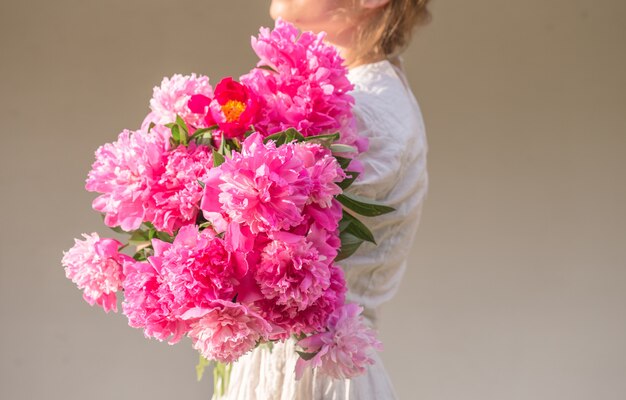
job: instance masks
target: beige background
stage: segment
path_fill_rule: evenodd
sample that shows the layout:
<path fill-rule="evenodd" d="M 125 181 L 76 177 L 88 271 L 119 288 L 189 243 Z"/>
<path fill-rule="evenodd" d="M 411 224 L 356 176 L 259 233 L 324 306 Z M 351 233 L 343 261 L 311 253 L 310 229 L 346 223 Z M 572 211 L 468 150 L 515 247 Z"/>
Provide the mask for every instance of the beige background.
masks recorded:
<path fill-rule="evenodd" d="M 626 75 L 626 3 L 620 0 L 434 1 L 434 23 L 420 33 L 406 54 L 408 74 L 425 115 L 430 145 L 429 164 L 431 188 L 401 293 L 384 310 L 381 333 L 386 345 L 384 359 L 402 400 L 620 400 L 626 398 Z M 210 74 L 215 82 L 224 75 L 238 76 L 250 68 L 255 60 L 247 42 L 259 25 L 269 25 L 268 1 L 128 0 L 0 1 L 0 174 L 1 180 L 0 247 L 0 399 L 208 399 L 211 381 L 194 382 L 196 355 L 187 342 L 173 347 L 143 338 L 140 331 L 129 328 L 123 315 L 108 315 L 87 305 L 60 268 L 61 254 L 81 232 L 107 231 L 89 205 L 93 196 L 82 189 L 97 145 L 113 140 L 123 127 L 137 127 L 145 113 L 152 87 L 173 72 Z"/>

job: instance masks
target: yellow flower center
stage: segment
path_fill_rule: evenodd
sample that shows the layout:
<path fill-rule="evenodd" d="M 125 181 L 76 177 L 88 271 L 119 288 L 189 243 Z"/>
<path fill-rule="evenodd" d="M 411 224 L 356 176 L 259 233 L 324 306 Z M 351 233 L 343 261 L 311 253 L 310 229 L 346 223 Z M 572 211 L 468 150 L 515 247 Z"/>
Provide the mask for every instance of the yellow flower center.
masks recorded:
<path fill-rule="evenodd" d="M 222 107 L 222 111 L 228 123 L 235 122 L 239 120 L 240 116 L 246 109 L 246 105 L 242 102 L 235 100 L 228 100 Z"/>

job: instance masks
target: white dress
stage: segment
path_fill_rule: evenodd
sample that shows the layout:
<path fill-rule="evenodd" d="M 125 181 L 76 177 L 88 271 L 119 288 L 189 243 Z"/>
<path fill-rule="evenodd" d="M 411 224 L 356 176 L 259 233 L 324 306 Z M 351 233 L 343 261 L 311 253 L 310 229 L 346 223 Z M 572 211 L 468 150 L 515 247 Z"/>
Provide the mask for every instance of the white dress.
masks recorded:
<path fill-rule="evenodd" d="M 364 166 L 364 173 L 347 191 L 371 199 L 375 199 L 395 208 L 394 212 L 381 216 L 362 219 L 372 231 L 379 245 L 364 243 L 354 255 L 340 262 L 344 270 L 349 289 L 348 301 L 358 303 L 364 307 L 364 314 L 372 325 L 376 326 L 377 308 L 395 294 L 402 279 L 409 250 L 420 219 L 422 207 L 427 193 L 428 181 L 426 166 L 427 144 L 422 116 L 418 105 L 401 71 L 386 60 L 380 62 L 359 66 L 350 70 L 349 77 L 355 88 L 352 93 L 356 101 L 354 112 L 357 118 L 359 134 L 369 138 L 369 150 L 359 156 Z M 351 380 L 334 380 L 309 369 L 299 381 L 295 380 L 294 368 L 298 356 L 294 348 L 294 341 L 274 345 L 271 351 L 264 345 L 245 355 L 232 366 L 230 385 L 224 398 L 231 400 L 387 400 L 396 398 L 393 388 L 379 356 L 375 354 L 375 363 L 369 367 L 366 374 Z"/>

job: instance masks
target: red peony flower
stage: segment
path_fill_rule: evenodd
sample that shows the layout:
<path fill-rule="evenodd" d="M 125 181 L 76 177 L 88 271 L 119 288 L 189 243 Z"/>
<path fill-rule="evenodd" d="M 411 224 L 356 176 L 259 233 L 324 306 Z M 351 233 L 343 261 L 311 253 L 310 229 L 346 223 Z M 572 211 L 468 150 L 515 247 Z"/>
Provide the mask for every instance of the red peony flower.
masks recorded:
<path fill-rule="evenodd" d="M 214 97 L 209 106 L 209 110 L 213 119 L 227 138 L 233 138 L 241 136 L 245 133 L 256 120 L 258 109 L 258 101 L 248 87 L 228 77 L 222 80 L 215 88 Z"/>

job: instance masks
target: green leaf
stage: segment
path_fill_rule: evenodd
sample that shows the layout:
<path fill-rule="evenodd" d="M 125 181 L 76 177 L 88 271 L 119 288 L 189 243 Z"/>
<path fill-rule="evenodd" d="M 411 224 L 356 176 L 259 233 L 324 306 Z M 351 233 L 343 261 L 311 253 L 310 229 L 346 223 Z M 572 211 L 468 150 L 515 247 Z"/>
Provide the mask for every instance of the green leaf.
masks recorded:
<path fill-rule="evenodd" d="M 313 140 L 326 141 L 333 142 L 339 139 L 340 135 L 338 132 L 337 133 L 327 134 L 318 135 L 312 136 L 308 136 L 303 140 L 308 141 L 315 141 Z"/>
<path fill-rule="evenodd" d="M 286 130 L 268 136 L 264 139 L 264 143 L 268 143 L 271 140 L 275 141 L 276 146 L 280 146 L 286 143 L 289 143 L 295 140 L 299 142 L 305 141 L 304 136 L 294 128 L 290 128 Z"/>
<path fill-rule="evenodd" d="M 174 124 L 171 128 L 172 138 L 174 142 L 174 143 L 179 144 L 181 143 L 181 135 L 179 126 L 176 124 Z"/>
<path fill-rule="evenodd" d="M 141 230 L 137 230 L 132 233 L 132 234 L 128 241 L 130 245 L 137 246 L 144 244 L 147 242 L 149 243 L 149 237 L 147 232 Z"/>
<path fill-rule="evenodd" d="M 285 133 L 285 143 L 289 143 L 295 140 L 298 142 L 304 141 L 304 137 L 300 132 L 293 128 L 289 128 Z"/>
<path fill-rule="evenodd" d="M 181 117 L 177 115 L 177 126 L 179 130 L 179 134 L 180 142 L 181 144 L 186 145 L 188 144 L 188 128 L 186 124 L 182 119 Z"/>
<path fill-rule="evenodd" d="M 205 188 L 206 184 L 202 181 L 198 179 L 197 182 L 201 187 L 203 189 Z"/>
<path fill-rule="evenodd" d="M 214 379 L 214 395 L 218 399 L 224 396 L 229 385 L 230 380 L 230 376 L 232 368 L 232 364 L 230 363 L 225 364 L 221 362 L 216 362 L 213 369 Z"/>
<path fill-rule="evenodd" d="M 147 255 L 144 248 L 134 254 L 133 257 L 136 261 L 143 261 L 147 260 Z"/>
<path fill-rule="evenodd" d="M 352 161 L 352 159 L 338 156 L 335 156 L 336 159 L 340 165 L 342 169 L 346 170 Z"/>
<path fill-rule="evenodd" d="M 205 369 L 211 365 L 211 361 L 205 358 L 201 355 L 199 355 L 199 358 L 198 363 L 195 368 L 196 368 L 197 380 L 199 382 L 201 381 L 204 374 Z"/>
<path fill-rule="evenodd" d="M 223 154 L 226 156 L 224 157 L 232 158 L 232 154 L 231 147 L 228 143 L 224 146 L 223 150 Z"/>
<path fill-rule="evenodd" d="M 205 133 L 204 134 L 200 136 L 201 137 L 195 139 L 195 142 L 199 145 L 203 145 L 208 147 L 212 147 L 212 139 L 211 134 Z"/>
<path fill-rule="evenodd" d="M 220 145 L 218 151 L 220 154 L 224 155 L 226 150 L 226 139 L 223 133 L 221 134 L 221 138 Z"/>
<path fill-rule="evenodd" d="M 123 234 L 125 233 L 129 233 L 125 231 L 120 227 L 118 226 L 115 227 L 108 227 L 112 230 L 117 233 Z"/>
<path fill-rule="evenodd" d="M 330 145 L 330 150 L 334 153 L 354 153 L 358 150 L 355 147 L 343 144 L 342 144 L 336 143 L 338 144 L 334 144 Z"/>
<path fill-rule="evenodd" d="M 225 162 L 225 157 L 220 153 L 214 149 L 213 152 L 213 157 L 214 167 L 218 167 Z"/>
<path fill-rule="evenodd" d="M 350 171 L 346 171 L 346 174 L 349 176 L 341 182 L 337 184 L 341 189 L 345 191 L 347 188 L 351 186 L 353 182 L 357 179 L 360 174 L 358 172 Z"/>
<path fill-rule="evenodd" d="M 202 129 L 197 129 L 190 138 L 190 140 L 194 140 L 204 135 L 205 133 L 210 132 L 211 132 L 211 128 L 200 128 Z"/>
<path fill-rule="evenodd" d="M 358 249 L 363 242 L 363 240 L 358 238 L 353 235 L 349 233 L 344 232 L 340 234 L 341 243 L 341 247 L 339 253 L 335 259 L 335 261 L 339 261 L 349 257 Z"/>
<path fill-rule="evenodd" d="M 375 238 L 370 230 L 359 220 L 346 211 L 344 209 L 343 214 L 343 220 L 349 221 L 349 225 L 343 231 L 365 241 L 372 242 L 370 243 L 376 244 Z"/>
<path fill-rule="evenodd" d="M 265 65 L 259 65 L 261 66 L 257 66 L 257 68 L 265 70 L 276 73 L 278 72 L 273 68 L 271 66 Z"/>
<path fill-rule="evenodd" d="M 139 230 L 135 230 L 132 234 L 128 241 L 129 245 L 135 246 L 138 253 L 139 252 L 143 251 L 151 246 L 151 241 L 149 237 L 149 233 L 145 231 Z"/>
<path fill-rule="evenodd" d="M 242 145 L 238 138 L 233 138 L 231 141 L 233 148 L 234 146 L 235 151 L 240 152 L 242 148 Z"/>
<path fill-rule="evenodd" d="M 308 361 L 314 358 L 319 352 L 311 353 L 304 352 L 302 351 L 297 351 L 296 349 L 296 351 L 303 360 Z"/>
<path fill-rule="evenodd" d="M 279 132 L 268 136 L 264 138 L 263 142 L 266 144 L 271 140 L 272 140 L 278 143 L 278 142 L 280 139 L 281 141 L 285 134 L 284 132 Z"/>
<path fill-rule="evenodd" d="M 165 242 L 172 243 L 174 239 L 173 236 L 172 236 L 165 232 L 157 231 L 156 232 L 156 237 L 161 240 Z"/>
<path fill-rule="evenodd" d="M 205 229 L 211 226 L 212 226 L 211 222 L 207 222 L 209 221 L 203 223 L 198 226 L 199 229 Z"/>
<path fill-rule="evenodd" d="M 376 216 L 385 214 L 396 210 L 393 208 L 374 201 L 365 199 L 358 196 L 346 193 L 337 195 L 336 199 L 340 202 L 347 208 L 363 216 Z"/>
<path fill-rule="evenodd" d="M 189 131 L 188 127 L 185 121 L 178 115 L 176 117 L 176 123 L 188 136 Z"/>
<path fill-rule="evenodd" d="M 346 231 L 344 230 L 347 229 L 350 224 L 350 221 L 347 220 L 342 218 L 339 223 L 339 225 L 338 227 L 340 232 Z"/>

